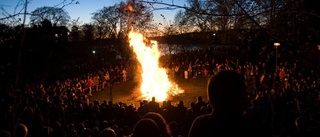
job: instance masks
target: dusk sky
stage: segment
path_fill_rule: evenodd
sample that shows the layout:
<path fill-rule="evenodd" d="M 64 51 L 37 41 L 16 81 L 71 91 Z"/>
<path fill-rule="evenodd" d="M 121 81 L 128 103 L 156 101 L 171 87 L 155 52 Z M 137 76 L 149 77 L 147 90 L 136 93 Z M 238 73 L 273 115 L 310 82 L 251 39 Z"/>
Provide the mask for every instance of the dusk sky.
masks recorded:
<path fill-rule="evenodd" d="M 92 13 L 104 7 L 112 6 L 126 0 L 74 0 L 79 2 L 79 4 L 77 4 L 69 5 L 64 8 L 69 14 L 71 18 L 71 20 L 76 20 L 79 16 L 79 22 L 82 24 L 91 22 Z M 178 10 L 156 10 L 158 11 L 154 11 L 154 17 L 155 23 L 162 23 L 162 24 L 166 22 L 170 24 L 171 23 L 173 22 L 173 18 L 177 11 Z M 10 13 L 10 14 L 14 14 L 14 10 L 18 3 L 25 0 L 0 0 L 0 8 L 2 8 L 0 11 L 0 18 L 1 18 L 5 17 L 4 12 L 4 11 Z M 30 0 L 30 2 L 27 9 L 29 13 L 35 9 L 39 7 L 48 6 L 54 6 L 62 2 L 64 0 Z M 162 0 L 162 2 L 183 6 L 183 4 L 187 0 Z M 21 10 L 23 6 L 18 6 L 17 10 Z M 161 17 L 161 14 L 163 14 L 165 18 L 164 22 L 163 17 Z M 165 5 L 157 5 L 162 7 Z M 29 20 L 29 16 L 28 15 L 27 20 L 28 21 Z M 67 0 L 68 3 L 72 0 Z M 148 0 L 150 1 L 154 1 L 155 0 Z"/>

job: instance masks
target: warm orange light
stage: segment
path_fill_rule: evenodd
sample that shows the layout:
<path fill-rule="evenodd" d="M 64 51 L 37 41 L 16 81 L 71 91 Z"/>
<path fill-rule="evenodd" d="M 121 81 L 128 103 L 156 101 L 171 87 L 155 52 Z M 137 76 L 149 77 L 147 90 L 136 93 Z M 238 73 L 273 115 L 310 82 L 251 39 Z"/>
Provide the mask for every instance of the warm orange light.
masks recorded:
<path fill-rule="evenodd" d="M 168 94 L 173 95 L 180 94 L 178 93 L 183 93 L 183 90 L 178 89 L 177 85 L 175 85 L 170 81 L 166 72 L 165 68 L 159 68 L 159 62 L 158 62 L 160 55 L 160 53 L 158 49 L 157 41 L 150 41 L 150 43 L 146 43 L 144 42 L 146 39 L 142 34 L 131 31 L 130 31 L 129 35 L 129 39 L 130 47 L 133 47 L 133 49 L 139 62 L 140 62 L 142 69 L 142 75 L 141 73 L 142 81 L 140 89 L 140 90 L 142 94 L 142 98 L 146 100 L 150 100 L 152 97 L 156 97 L 157 102 L 158 101 L 163 101 L 167 99 L 168 95 Z"/>
<path fill-rule="evenodd" d="M 133 11 L 133 7 L 130 5 L 128 5 L 127 8 L 131 13 Z"/>
<path fill-rule="evenodd" d="M 277 43 L 274 43 L 275 48 L 276 47 L 280 46 L 280 43 L 276 42 Z"/>

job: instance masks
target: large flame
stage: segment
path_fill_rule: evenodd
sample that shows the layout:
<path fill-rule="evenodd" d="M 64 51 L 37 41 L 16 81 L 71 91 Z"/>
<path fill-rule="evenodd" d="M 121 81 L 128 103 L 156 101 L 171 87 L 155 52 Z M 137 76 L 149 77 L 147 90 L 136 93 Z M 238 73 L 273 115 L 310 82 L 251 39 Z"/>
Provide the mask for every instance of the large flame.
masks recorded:
<path fill-rule="evenodd" d="M 183 93 L 183 90 L 178 89 L 177 85 L 173 86 L 175 85 L 170 81 L 166 72 L 165 68 L 159 68 L 159 62 L 158 62 L 160 55 L 160 53 L 158 49 L 157 41 L 152 41 L 151 39 L 150 43 L 145 43 L 144 41 L 146 40 L 142 34 L 136 32 L 130 31 L 129 34 L 129 39 L 130 47 L 133 47 L 133 49 L 142 68 L 142 73 L 141 75 L 142 79 L 142 83 L 140 89 L 140 90 L 142 94 L 142 98 L 146 100 L 150 100 L 153 96 L 154 97 L 158 100 L 156 101 L 162 101 L 167 99 L 168 95 L 168 94 L 175 95 L 181 93 Z"/>
<path fill-rule="evenodd" d="M 128 10 L 131 12 L 133 12 L 133 8 L 130 4 L 129 6 L 128 4 L 127 9 Z"/>

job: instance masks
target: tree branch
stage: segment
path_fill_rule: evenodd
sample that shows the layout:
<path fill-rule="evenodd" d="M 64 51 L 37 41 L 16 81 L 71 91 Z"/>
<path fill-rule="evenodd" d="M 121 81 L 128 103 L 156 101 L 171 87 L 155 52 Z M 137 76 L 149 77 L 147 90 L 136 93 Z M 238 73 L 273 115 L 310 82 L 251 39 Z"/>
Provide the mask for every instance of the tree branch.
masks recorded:
<path fill-rule="evenodd" d="M 143 1 L 143 0 L 139 2 L 146 3 L 150 4 L 153 8 L 154 10 L 152 11 L 161 10 L 171 10 L 180 9 L 184 9 L 188 11 L 192 12 L 196 14 L 208 15 L 215 16 L 221 16 L 219 17 L 227 16 L 225 17 L 232 16 L 242 16 L 247 14 L 220 14 L 210 13 L 202 11 L 202 12 L 194 10 L 188 7 L 184 6 L 177 5 L 172 3 L 172 4 L 165 3 L 161 2 L 157 2 Z M 167 6 L 169 7 L 160 8 L 156 8 L 153 6 L 154 4 L 163 5 Z"/>
<path fill-rule="evenodd" d="M 16 17 L 16 16 L 25 15 L 34 15 L 34 16 L 42 14 L 46 12 L 48 11 L 41 12 L 43 13 L 35 14 L 24 12 L 23 14 L 22 11 L 27 7 L 22 8 L 17 14 L 16 12 L 17 8 L 22 5 L 24 6 L 25 4 L 21 2 L 23 1 L 19 1 L 14 10 L 14 14 L 11 15 L 2 8 L 0 9 L 3 11 L 7 14 L 7 16 L 2 18 L 0 18 L 0 21 L 5 20 Z M 58 4 L 53 6 L 53 7 L 58 8 L 60 7 L 58 6 L 62 6 L 60 8 L 62 9 L 67 6 L 70 5 L 75 4 L 79 4 L 79 2 L 74 0 L 72 0 L 69 2 L 66 1 L 68 0 L 63 0 L 62 2 Z M 29 0 L 25 1 L 26 3 L 27 4 L 31 2 L 27 1 Z"/>

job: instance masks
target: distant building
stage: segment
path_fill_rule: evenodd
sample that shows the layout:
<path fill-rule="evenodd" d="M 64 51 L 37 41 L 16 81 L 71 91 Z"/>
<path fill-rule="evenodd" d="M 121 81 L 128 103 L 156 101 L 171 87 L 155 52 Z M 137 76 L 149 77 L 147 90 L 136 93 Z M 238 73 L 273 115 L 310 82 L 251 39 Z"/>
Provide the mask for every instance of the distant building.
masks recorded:
<path fill-rule="evenodd" d="M 48 73 L 50 69 L 56 68 L 61 61 L 62 55 L 61 55 L 67 46 L 68 42 L 68 34 L 69 30 L 64 26 L 53 26 L 50 21 L 44 20 L 40 25 L 36 25 L 26 28 L 26 33 L 24 41 L 25 43 L 23 46 L 22 57 L 23 55 L 22 62 L 22 70 L 24 71 L 22 75 L 26 75 L 26 77 L 30 77 L 34 74 L 39 74 L 43 75 Z"/>
<path fill-rule="evenodd" d="M 26 35 L 26 43 L 27 47 L 40 48 L 47 48 L 52 49 L 59 47 L 63 47 L 67 45 L 68 41 L 68 34 L 69 30 L 64 26 L 53 26 L 51 22 L 49 20 L 45 20 L 40 24 L 42 25 L 36 25 L 29 28 L 27 28 Z"/>

